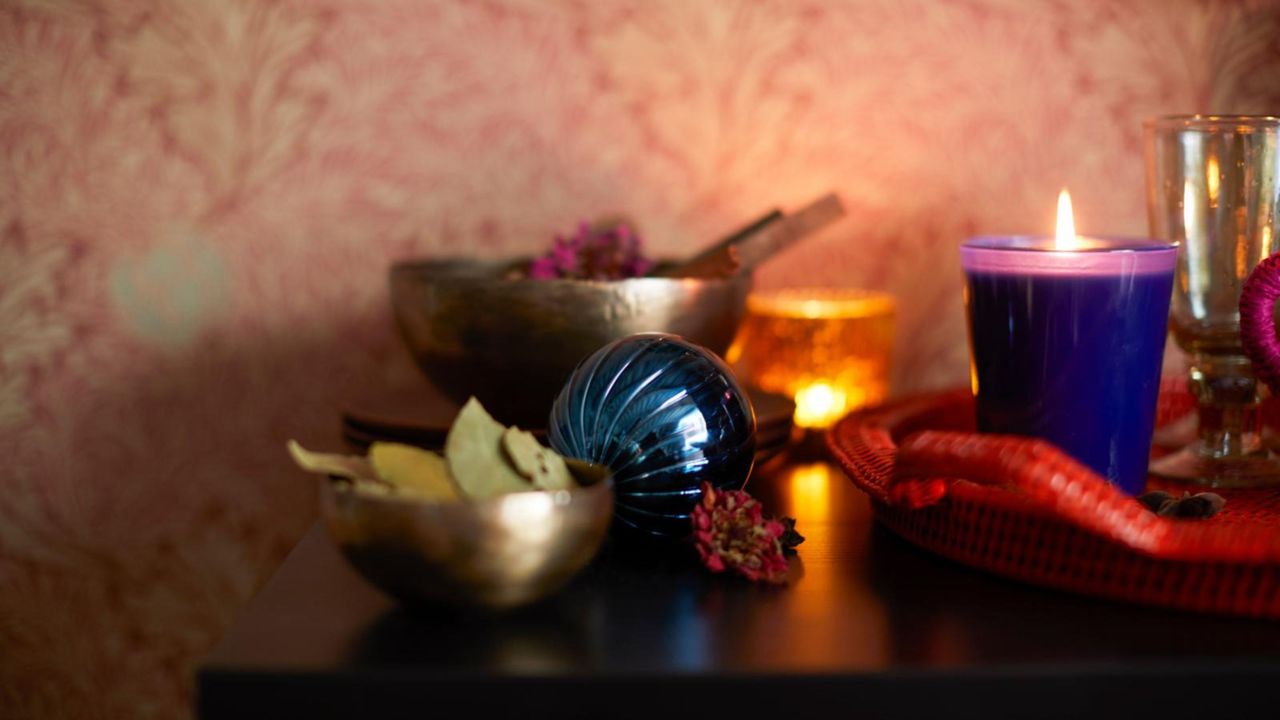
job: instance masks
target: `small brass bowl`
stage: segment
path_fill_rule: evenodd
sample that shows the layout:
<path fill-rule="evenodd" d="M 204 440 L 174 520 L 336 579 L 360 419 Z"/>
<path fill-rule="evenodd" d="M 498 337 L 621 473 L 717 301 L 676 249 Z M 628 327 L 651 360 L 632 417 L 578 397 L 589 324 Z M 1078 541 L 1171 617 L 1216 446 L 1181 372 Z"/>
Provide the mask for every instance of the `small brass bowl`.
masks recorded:
<path fill-rule="evenodd" d="M 570 469 L 582 487 L 568 491 L 536 491 L 513 493 L 482 501 L 431 502 L 358 492 L 343 480 L 325 480 L 321 492 L 322 513 L 331 536 L 351 565 L 371 583 L 408 604 L 443 603 L 459 606 L 504 609 L 531 603 L 561 587 L 593 558 L 605 537 L 613 510 L 612 480 L 606 467 L 570 460 Z"/>
<path fill-rule="evenodd" d="M 724 356 L 745 313 L 745 303 L 752 284 L 750 273 L 721 278 L 640 278 L 610 281 L 528 279 L 517 275 L 529 261 L 490 262 L 443 260 L 399 262 L 389 270 L 391 303 L 403 340 L 429 379 L 459 405 L 474 394 L 499 421 L 533 428 L 544 427 L 554 399 L 578 362 L 613 340 L 640 332 L 664 332 L 679 335 Z"/>

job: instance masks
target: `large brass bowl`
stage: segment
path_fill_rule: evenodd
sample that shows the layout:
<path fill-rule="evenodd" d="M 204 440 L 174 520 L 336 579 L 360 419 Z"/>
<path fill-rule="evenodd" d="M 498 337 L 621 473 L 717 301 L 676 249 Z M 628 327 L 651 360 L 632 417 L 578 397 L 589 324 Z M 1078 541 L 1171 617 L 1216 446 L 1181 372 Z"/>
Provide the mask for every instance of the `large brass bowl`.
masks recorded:
<path fill-rule="evenodd" d="M 579 361 L 614 339 L 641 332 L 659 331 L 680 335 L 721 355 L 727 350 L 744 315 L 751 279 L 749 273 L 725 278 L 642 278 L 612 281 L 512 279 L 512 270 L 525 266 L 527 261 L 492 263 L 458 260 L 399 262 L 390 269 L 391 302 L 402 337 L 429 379 L 458 404 L 474 394 L 499 421 L 529 427 L 544 427 L 553 400 Z"/>
<path fill-rule="evenodd" d="M 457 606 L 502 609 L 528 604 L 558 589 L 593 558 L 606 535 L 613 509 L 612 483 L 607 468 L 570 460 L 571 471 L 584 486 L 570 491 L 533 491 L 509 494 L 482 501 L 432 502 L 358 492 L 343 482 L 324 481 L 321 492 L 322 513 L 331 537 L 354 568 L 375 585 L 408 604 L 443 603 Z"/>

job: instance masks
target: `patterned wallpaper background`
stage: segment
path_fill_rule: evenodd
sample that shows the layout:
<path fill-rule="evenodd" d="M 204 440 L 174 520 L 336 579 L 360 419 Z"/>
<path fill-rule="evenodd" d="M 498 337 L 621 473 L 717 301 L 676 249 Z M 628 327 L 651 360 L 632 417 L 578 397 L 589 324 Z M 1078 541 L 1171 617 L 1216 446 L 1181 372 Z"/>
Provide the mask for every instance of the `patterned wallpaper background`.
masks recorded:
<path fill-rule="evenodd" d="M 336 448 L 336 407 L 365 396 L 421 386 L 388 318 L 384 273 L 390 260 L 417 255 L 528 253 L 580 219 L 621 211 L 636 217 L 657 254 L 678 255 L 774 205 L 795 206 L 831 188 L 843 193 L 851 217 L 767 266 L 761 286 L 815 283 L 889 289 L 902 303 L 895 387 L 902 392 L 962 383 L 966 375 L 956 245 L 972 232 L 1049 231 L 1058 187 L 1071 187 L 1082 232 L 1143 234 L 1140 121 L 1161 112 L 1280 112 L 1280 3 L 1169 0 L 785 0 L 750 2 L 515 0 L 469 2 L 12 0 L 0 6 L 0 458 L 0 713 L 8 717 L 182 717 L 190 714 L 192 667 L 314 518 L 313 484 L 291 468 L 282 449 L 287 437 Z"/>

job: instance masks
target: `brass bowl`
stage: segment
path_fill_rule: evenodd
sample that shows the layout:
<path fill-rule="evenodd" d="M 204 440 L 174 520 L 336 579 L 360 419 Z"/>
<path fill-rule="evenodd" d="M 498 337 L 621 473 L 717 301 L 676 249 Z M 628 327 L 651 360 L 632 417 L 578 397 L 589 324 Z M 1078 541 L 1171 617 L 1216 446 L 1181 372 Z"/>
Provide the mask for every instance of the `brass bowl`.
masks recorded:
<path fill-rule="evenodd" d="M 744 315 L 752 278 L 748 273 L 724 278 L 639 278 L 613 281 L 543 280 L 511 277 L 527 260 L 500 263 L 459 260 L 397 262 L 390 270 L 391 303 L 402 337 L 428 378 L 453 400 L 461 404 L 474 394 L 500 422 L 544 428 L 553 400 L 579 361 L 609 342 L 633 333 L 656 331 L 680 335 L 721 355 L 727 350 Z"/>
<path fill-rule="evenodd" d="M 345 481 L 324 480 L 321 492 L 322 513 L 331 537 L 353 567 L 370 582 L 408 604 L 441 603 L 503 610 L 536 601 L 562 586 L 594 557 L 606 534 L 613 511 L 612 480 L 606 467 L 570 460 L 571 471 L 582 487 L 568 491 L 534 491 L 509 494 L 482 501 L 432 502 L 357 492 Z"/>

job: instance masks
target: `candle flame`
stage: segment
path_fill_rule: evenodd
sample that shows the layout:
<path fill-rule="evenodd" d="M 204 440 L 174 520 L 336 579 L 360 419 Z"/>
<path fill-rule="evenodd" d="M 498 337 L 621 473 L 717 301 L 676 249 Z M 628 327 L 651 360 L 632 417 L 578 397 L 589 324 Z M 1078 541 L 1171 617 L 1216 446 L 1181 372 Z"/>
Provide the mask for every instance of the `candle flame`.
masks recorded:
<path fill-rule="evenodd" d="M 1075 229 L 1072 206 L 1069 193 L 1064 187 L 1059 194 L 1057 212 L 1057 223 L 1055 241 L 1055 250 L 1069 250 L 1076 249 L 1079 245 Z"/>
<path fill-rule="evenodd" d="M 1206 188 L 1210 207 L 1217 207 L 1220 184 L 1220 170 L 1217 156 L 1211 155 L 1206 159 Z"/>

